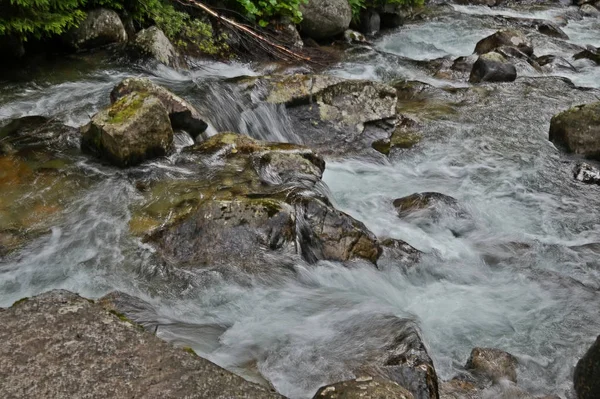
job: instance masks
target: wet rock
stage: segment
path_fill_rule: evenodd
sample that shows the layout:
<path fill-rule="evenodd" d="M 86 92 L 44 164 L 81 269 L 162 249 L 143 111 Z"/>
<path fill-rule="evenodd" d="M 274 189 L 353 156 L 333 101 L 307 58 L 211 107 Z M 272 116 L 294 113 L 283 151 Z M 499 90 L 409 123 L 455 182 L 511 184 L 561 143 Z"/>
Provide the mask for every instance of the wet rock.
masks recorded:
<path fill-rule="evenodd" d="M 577 70 L 572 64 L 565 59 L 561 57 L 553 55 L 546 55 L 537 58 L 536 60 L 539 65 L 546 71 L 553 72 L 562 70 L 567 71 L 576 72 Z"/>
<path fill-rule="evenodd" d="M 120 167 L 132 166 L 140 163 L 145 160 L 165 155 L 171 149 L 173 138 L 173 132 L 167 111 L 159 99 L 146 93 L 132 93 L 121 98 L 106 109 L 101 111 L 94 116 L 89 124 L 82 128 L 82 148 L 103 158 Z"/>
<path fill-rule="evenodd" d="M 423 253 L 402 240 L 388 238 L 381 241 L 381 246 L 383 251 L 382 254 L 377 261 L 377 267 L 380 269 L 388 269 L 398 267 L 405 268 L 407 269 L 412 267 L 420 261 Z"/>
<path fill-rule="evenodd" d="M 562 147 L 567 151 L 573 153 L 580 154 L 590 159 L 595 159 L 600 160 L 600 102 L 577 106 L 556 115 L 551 119 L 549 139 L 558 146 Z"/>
<path fill-rule="evenodd" d="M 389 138 L 378 140 L 373 143 L 372 147 L 379 152 L 387 156 L 394 149 L 408 149 L 413 147 L 419 143 L 422 139 L 422 136 L 417 132 L 409 129 L 405 129 L 402 127 L 397 127 Z"/>
<path fill-rule="evenodd" d="M 376 82 L 361 80 L 348 80 L 334 76 L 316 75 L 285 75 L 238 79 L 230 83 L 245 92 L 252 103 L 266 102 L 277 105 L 281 104 L 285 106 L 295 131 L 299 134 L 301 142 L 326 154 L 336 153 L 363 152 L 368 149 L 372 153 L 371 146 L 372 142 L 383 137 L 389 137 L 395 128 L 397 97 L 396 91 L 393 87 Z M 379 137 L 365 134 L 368 125 L 379 132 Z"/>
<path fill-rule="evenodd" d="M 59 151 L 78 148 L 79 144 L 79 135 L 77 129 L 67 126 L 56 120 L 42 116 L 26 116 L 11 121 L 6 125 L 0 128 L 0 154 L 9 154 L 23 151 L 40 150 L 48 150 Z"/>
<path fill-rule="evenodd" d="M 366 37 L 362 34 L 356 31 L 348 29 L 344 32 L 344 36 L 345 40 L 349 43 L 367 43 L 367 41 Z"/>
<path fill-rule="evenodd" d="M 381 27 L 381 18 L 378 12 L 372 9 L 368 9 L 361 12 L 360 19 L 360 31 L 367 35 L 375 35 L 380 31 Z"/>
<path fill-rule="evenodd" d="M 440 193 L 432 192 L 423 192 L 414 194 L 394 200 L 393 205 L 401 218 L 417 211 L 430 210 L 441 204 L 447 206 L 456 207 L 458 204 L 457 200 L 452 197 Z"/>
<path fill-rule="evenodd" d="M 374 377 L 358 377 L 356 379 L 329 385 L 322 388 L 316 393 L 313 399 L 387 399 L 391 398 L 400 399 L 413 399 L 414 397 L 411 393 L 396 383 L 385 379 Z"/>
<path fill-rule="evenodd" d="M 133 41 L 130 45 L 132 51 L 141 56 L 152 58 L 167 66 L 174 68 L 181 68 L 185 67 L 185 62 L 173 45 L 165 35 L 164 32 L 155 26 L 153 26 L 142 30 L 137 33 Z"/>
<path fill-rule="evenodd" d="M 501 30 L 483 39 L 476 44 L 475 53 L 480 55 L 491 52 L 502 46 L 515 47 L 528 56 L 533 56 L 533 47 L 523 33 L 517 30 Z"/>
<path fill-rule="evenodd" d="M 588 46 L 588 48 L 581 51 L 574 55 L 573 57 L 575 60 L 584 59 L 588 59 L 593 61 L 597 64 L 600 64 L 600 51 L 599 49 L 592 46 Z"/>
<path fill-rule="evenodd" d="M 574 377 L 574 384 L 578 399 L 594 399 L 600 397 L 600 335 L 585 354 L 578 362 L 575 368 Z"/>
<path fill-rule="evenodd" d="M 549 36 L 562 39 L 567 40 L 569 39 L 568 35 L 563 31 L 558 26 L 553 23 L 548 21 L 543 21 L 538 26 L 538 31 L 543 34 Z"/>
<path fill-rule="evenodd" d="M 347 0 L 309 0 L 306 4 L 302 4 L 300 8 L 303 18 L 300 25 L 302 34 L 315 39 L 325 39 L 342 33 L 349 28 L 352 18 L 352 11 Z"/>
<path fill-rule="evenodd" d="M 127 40 L 127 34 L 124 26 L 118 14 L 114 11 L 100 8 L 88 12 L 85 20 L 80 23 L 78 27 L 68 33 L 65 38 L 67 43 L 75 49 L 89 49 L 115 43 L 125 43 Z"/>
<path fill-rule="evenodd" d="M 580 9 L 581 13 L 585 16 L 592 17 L 596 17 L 594 18 L 600 17 L 600 12 L 597 8 L 590 4 L 585 4 L 580 7 Z"/>
<path fill-rule="evenodd" d="M 163 87 L 156 84 L 146 78 L 127 78 L 114 87 L 110 94 L 111 103 L 114 103 L 121 98 L 132 93 L 143 93 L 151 95 L 159 99 L 168 112 L 172 127 L 176 129 L 184 130 L 194 138 L 198 137 L 202 133 L 206 130 L 208 126 L 204 119 L 192 105 L 186 101 Z"/>
<path fill-rule="evenodd" d="M 134 213 L 133 222 L 142 227 L 138 232 L 149 235 L 148 240 L 157 246 L 162 257 L 178 267 L 192 268 L 233 264 L 247 271 L 257 272 L 272 268 L 264 258 L 270 254 L 299 255 L 309 262 L 325 259 L 340 261 L 363 259 L 374 263 L 380 254 L 380 248 L 374 235 L 361 223 L 332 207 L 324 196 L 317 190 L 325 164 L 321 157 L 308 149 L 290 144 L 260 142 L 246 136 L 224 133 L 212 137 L 208 140 L 187 150 L 186 154 L 201 164 L 203 159 L 219 160 L 220 168 L 211 169 L 210 179 L 204 181 L 174 181 L 172 186 L 162 189 L 157 184 L 149 188 L 149 207 Z M 155 189 L 165 193 L 162 200 L 152 196 Z M 165 201 L 165 209 L 157 213 L 157 205 Z"/>
<path fill-rule="evenodd" d="M 490 82 L 511 82 L 515 80 L 517 76 L 517 71 L 515 66 L 509 62 L 501 55 L 495 52 L 489 52 L 481 55 L 477 60 L 473 66 L 469 80 L 470 83 Z"/>
<path fill-rule="evenodd" d="M 600 185 L 600 169 L 597 168 L 587 163 L 580 163 L 575 166 L 574 172 L 574 176 L 576 180 L 589 184 L 596 184 Z"/>
<path fill-rule="evenodd" d="M 52 291 L 36 297 L 21 300 L 8 309 L 0 310 L 0 374 L 3 378 L 0 388 L 0 396 L 7 398 L 56 397 L 83 397 L 106 398 L 135 397 L 157 398 L 162 397 L 211 398 L 281 398 L 281 396 L 270 392 L 239 377 L 194 354 L 191 350 L 178 349 L 139 328 L 118 312 L 106 310 L 101 305 L 66 291 Z"/>
<path fill-rule="evenodd" d="M 439 391 L 440 395 L 440 399 L 482 399 L 482 392 L 476 385 L 469 381 L 462 380 L 455 377 L 454 379 L 440 383 L 440 387 Z"/>
<path fill-rule="evenodd" d="M 465 366 L 465 368 L 473 373 L 477 377 L 489 380 L 495 383 L 504 380 L 508 380 L 514 383 L 518 382 L 516 370 L 517 364 L 517 359 L 509 353 L 497 349 L 489 348 L 474 348 Z"/>

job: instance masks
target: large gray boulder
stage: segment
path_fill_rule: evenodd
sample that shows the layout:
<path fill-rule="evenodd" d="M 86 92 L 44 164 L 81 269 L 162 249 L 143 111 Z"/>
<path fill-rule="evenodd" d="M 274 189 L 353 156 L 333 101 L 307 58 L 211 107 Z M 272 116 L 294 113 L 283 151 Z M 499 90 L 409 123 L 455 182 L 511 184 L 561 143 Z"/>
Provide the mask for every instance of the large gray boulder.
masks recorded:
<path fill-rule="evenodd" d="M 599 336 L 583 357 L 577 363 L 574 374 L 574 384 L 578 399 L 595 399 L 600 397 L 600 336 Z"/>
<path fill-rule="evenodd" d="M 593 159 L 600 160 L 600 102 L 590 104 L 580 105 L 555 115 L 551 120 L 549 138 L 552 142 L 569 152 L 582 155 L 588 158 Z"/>
<path fill-rule="evenodd" d="M 88 12 L 85 20 L 80 23 L 78 27 L 69 32 L 66 36 L 66 42 L 75 49 L 87 49 L 115 43 L 125 43 L 128 38 L 125 28 L 118 14 L 114 11 L 106 9 L 100 8 Z"/>
<path fill-rule="evenodd" d="M 338 35 L 342 33 L 349 28 L 352 18 L 352 10 L 347 0 L 308 0 L 308 3 L 302 4 L 300 9 L 303 15 L 303 19 L 300 25 L 303 34 L 315 39 L 323 39 Z"/>
<path fill-rule="evenodd" d="M 152 58 L 165 65 L 174 68 L 181 68 L 185 67 L 185 62 L 162 30 L 155 26 L 153 26 L 138 32 L 130 46 L 132 50 L 142 56 Z"/>
<path fill-rule="evenodd" d="M 506 380 L 517 383 L 517 373 L 516 368 L 518 363 L 516 358 L 512 355 L 504 351 L 493 348 L 474 348 L 465 366 L 465 368 L 478 377 L 496 383 L 502 380 Z"/>
<path fill-rule="evenodd" d="M 167 111 L 173 128 L 184 130 L 194 138 L 198 136 L 206 130 L 208 126 L 204 119 L 194 107 L 188 102 L 163 87 L 153 83 L 150 79 L 144 78 L 127 78 L 114 87 L 110 94 L 110 102 L 114 103 L 123 97 L 132 93 L 136 93 L 152 95 L 160 100 Z"/>
<path fill-rule="evenodd" d="M 469 83 L 494 82 L 511 82 L 516 80 L 517 74 L 516 67 L 503 56 L 501 54 L 494 52 L 481 54 L 473 66 L 471 72 L 469 79 Z"/>
<path fill-rule="evenodd" d="M 481 40 L 476 44 L 475 53 L 480 55 L 491 52 L 501 47 L 514 47 L 523 53 L 528 56 L 532 56 L 534 51 L 530 42 L 521 31 L 510 29 L 499 31 Z"/>
<path fill-rule="evenodd" d="M 208 159 L 216 165 L 207 175 L 202 170 L 188 180 L 179 179 L 165 182 L 150 182 L 144 193 L 151 199 L 149 206 L 135 211 L 130 225 L 134 233 L 147 237 L 147 241 L 155 245 L 158 253 L 167 263 L 182 268 L 193 269 L 207 267 L 227 268 L 231 265 L 251 273 L 281 271 L 281 265 L 270 265 L 269 254 L 280 254 L 288 256 L 300 256 L 309 262 L 324 260 L 346 261 L 360 259 L 375 263 L 381 252 L 377 239 L 362 223 L 335 209 L 318 189 L 325 166 L 323 159 L 311 150 L 297 145 L 261 142 L 248 137 L 231 133 L 221 133 L 184 151 L 187 158 L 180 161 L 190 168 L 196 163 L 201 167 Z"/>
<path fill-rule="evenodd" d="M 220 398 L 273 399 L 282 397 L 231 373 L 206 360 L 195 355 L 193 351 L 176 348 L 140 328 L 118 312 L 105 309 L 99 304 L 66 291 L 52 291 L 36 297 L 21 300 L 8 309 L 0 309 L 0 397 L 7 398 L 168 398 Z"/>
<path fill-rule="evenodd" d="M 93 153 L 120 167 L 132 166 L 140 163 L 145 160 L 165 155 L 171 149 L 173 138 L 173 132 L 167 111 L 159 99 L 146 93 L 133 93 L 123 97 L 104 110 L 101 111 L 94 116 L 89 124 L 82 128 L 82 149 Z"/>

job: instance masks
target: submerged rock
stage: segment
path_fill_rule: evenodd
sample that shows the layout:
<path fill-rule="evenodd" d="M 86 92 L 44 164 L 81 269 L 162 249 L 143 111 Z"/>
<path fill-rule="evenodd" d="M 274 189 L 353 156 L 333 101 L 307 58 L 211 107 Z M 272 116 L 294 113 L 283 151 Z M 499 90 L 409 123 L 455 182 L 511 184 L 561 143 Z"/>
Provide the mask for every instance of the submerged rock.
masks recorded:
<path fill-rule="evenodd" d="M 596 184 L 600 185 L 600 169 L 597 168 L 587 163 L 580 163 L 575 166 L 574 172 L 574 176 L 576 180 L 589 184 Z"/>
<path fill-rule="evenodd" d="M 165 35 L 164 32 L 155 26 L 153 26 L 142 30 L 137 33 L 133 41 L 130 45 L 133 51 L 138 53 L 140 55 L 150 57 L 169 67 L 176 68 L 181 68 L 185 67 L 185 62 L 173 45 Z"/>
<path fill-rule="evenodd" d="M 465 368 L 478 377 L 489 380 L 495 383 L 505 379 L 515 383 L 517 382 L 517 372 L 516 374 L 517 359 L 512 355 L 499 349 L 489 348 L 474 348 L 465 366 Z"/>
<path fill-rule="evenodd" d="M 342 33 L 349 28 L 352 18 L 352 10 L 347 0 L 308 0 L 307 4 L 301 4 L 300 9 L 302 13 L 302 21 L 300 25 L 302 34 L 315 39 L 325 39 Z"/>
<path fill-rule="evenodd" d="M 0 129 L 0 154 L 9 154 L 23 151 L 38 150 L 49 150 L 58 151 L 72 149 L 78 147 L 78 133 L 77 129 L 65 125 L 57 120 L 42 116 L 26 116 L 11 121 Z"/>
<path fill-rule="evenodd" d="M 183 99 L 163 87 L 156 84 L 146 78 L 127 78 L 114 87 L 110 94 L 111 103 L 114 103 L 121 98 L 132 93 L 139 93 L 152 95 L 160 100 L 168 113 L 173 129 L 179 129 L 184 130 L 194 138 L 198 136 L 206 130 L 208 126 L 204 119 L 192 105 Z"/>
<path fill-rule="evenodd" d="M 491 52 L 502 46 L 514 47 L 516 48 L 528 56 L 532 56 L 534 51 L 532 45 L 521 31 L 509 29 L 511 30 L 501 30 L 483 39 L 476 44 L 475 52 L 480 55 Z"/>
<path fill-rule="evenodd" d="M 171 149 L 173 138 L 173 132 L 167 111 L 159 99 L 146 93 L 132 93 L 121 98 L 106 109 L 96 114 L 88 125 L 82 128 L 82 149 L 94 153 L 116 165 L 122 167 L 132 166 L 155 157 L 163 156 Z"/>
<path fill-rule="evenodd" d="M 388 399 L 392 398 L 397 399 L 414 399 L 414 396 L 408 391 L 396 383 L 391 381 L 376 377 L 358 377 L 356 379 L 329 385 L 322 388 L 316 393 L 313 399 Z"/>
<path fill-rule="evenodd" d="M 64 397 L 122 398 L 129 397 L 159 398 L 164 397 L 207 398 L 282 398 L 281 396 L 249 382 L 196 355 L 191 350 L 177 349 L 133 324 L 119 312 L 107 310 L 98 304 L 67 291 L 52 291 L 36 297 L 20 300 L 8 309 L 0 309 L 0 373 L 3 377 L 0 386 L 0 396 L 5 398 Z"/>
<path fill-rule="evenodd" d="M 574 377 L 574 384 L 578 399 L 595 399 L 600 397 L 600 335 L 585 354 L 578 362 L 575 368 Z"/>
<path fill-rule="evenodd" d="M 588 46 L 588 48 L 581 51 L 574 55 L 573 57 L 575 60 L 584 59 L 588 59 L 596 63 L 596 64 L 600 64 L 600 51 L 599 49 L 592 46 Z"/>
<path fill-rule="evenodd" d="M 511 82 L 515 80 L 517 76 L 517 72 L 516 67 L 500 54 L 495 52 L 490 52 L 481 55 L 474 64 L 469 79 L 469 83 L 492 82 Z"/>
<path fill-rule="evenodd" d="M 600 160 L 600 102 L 577 106 L 556 115 L 551 119 L 549 139 L 558 146 L 563 147 L 566 151 L 582 155 L 587 158 Z"/>
<path fill-rule="evenodd" d="M 401 218 L 413 212 L 426 210 L 433 211 L 434 208 L 440 204 L 453 207 L 457 207 L 458 201 L 452 197 L 440 193 L 432 192 L 423 192 L 414 194 L 394 200 L 393 205 Z"/>
<path fill-rule="evenodd" d="M 569 62 L 565 59 L 561 57 L 553 55 L 547 55 L 536 58 L 537 63 L 542 67 L 544 71 L 548 71 L 553 72 L 559 70 L 561 70 L 573 72 L 577 72 L 577 69 Z"/>
<path fill-rule="evenodd" d="M 119 16 L 115 11 L 101 8 L 87 12 L 86 18 L 80 23 L 78 27 L 71 31 L 66 36 L 66 40 L 69 45 L 76 49 L 88 49 L 114 43 L 125 43 L 128 37 L 124 26 Z"/>

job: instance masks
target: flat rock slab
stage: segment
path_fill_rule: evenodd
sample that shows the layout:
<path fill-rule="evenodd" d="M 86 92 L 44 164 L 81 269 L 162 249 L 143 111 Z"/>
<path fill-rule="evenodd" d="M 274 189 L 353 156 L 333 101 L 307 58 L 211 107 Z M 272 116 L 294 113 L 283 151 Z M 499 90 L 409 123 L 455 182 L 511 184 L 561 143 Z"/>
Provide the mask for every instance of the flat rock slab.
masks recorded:
<path fill-rule="evenodd" d="M 19 301 L 10 308 L 0 311 L 0 397 L 5 398 L 219 398 L 282 398 L 281 396 L 249 382 L 197 356 L 190 351 L 176 348 L 131 323 L 123 316 L 105 309 L 100 305 L 67 291 L 52 291 L 36 297 Z"/>

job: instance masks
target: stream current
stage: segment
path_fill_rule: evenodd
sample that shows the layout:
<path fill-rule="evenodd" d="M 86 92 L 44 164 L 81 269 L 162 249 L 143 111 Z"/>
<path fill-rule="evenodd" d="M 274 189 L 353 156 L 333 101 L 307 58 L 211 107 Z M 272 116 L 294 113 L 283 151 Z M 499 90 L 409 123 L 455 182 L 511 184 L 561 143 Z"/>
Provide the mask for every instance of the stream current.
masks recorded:
<path fill-rule="evenodd" d="M 423 63 L 440 57 L 469 56 L 478 40 L 505 26 L 510 19 L 555 19 L 566 14 L 568 41 L 549 38 L 528 30 L 537 55 L 554 54 L 570 59 L 575 51 L 573 45 L 600 45 L 600 19 L 570 18 L 572 8 L 524 10 L 453 6 L 431 19 L 412 23 L 387 34 L 326 72 L 340 76 L 385 81 L 400 79 L 420 80 L 431 85 L 427 97 L 406 106 L 423 121 L 423 142 L 384 163 L 358 158 L 329 158 L 324 178 L 334 205 L 367 225 L 377 236 L 401 239 L 425 253 L 418 266 L 408 269 L 392 266 L 379 270 L 359 263 L 351 267 L 331 262 L 308 265 L 298 261 L 295 275 L 249 276 L 243 283 L 214 275 L 208 284 L 173 288 L 159 287 L 160 272 L 151 259 L 153 249 L 128 233 L 131 205 L 139 194 L 125 172 L 101 165 L 86 157 L 76 157 L 73 166 L 90 180 L 50 231 L 15 254 L 0 259 L 0 306 L 4 307 L 21 298 L 61 287 L 94 299 L 117 289 L 147 300 L 153 307 L 139 310 L 137 321 L 158 327 L 158 336 L 193 349 L 202 356 L 253 381 L 267 382 L 290 398 L 310 398 L 321 385 L 352 376 L 344 365 L 360 358 L 367 349 L 380 345 L 376 333 L 363 326 L 373 314 L 390 314 L 416 321 L 441 380 L 457 375 L 474 346 L 506 349 L 519 359 L 519 385 L 536 394 L 553 393 L 571 399 L 573 366 L 600 331 L 600 187 L 583 185 L 572 178 L 574 160 L 562 154 L 547 140 L 550 116 L 570 106 L 600 99 L 600 68 L 584 61 L 576 61 L 577 72 L 557 73 L 575 84 L 533 71 L 510 84 L 484 85 L 476 90 L 466 82 L 434 78 Z M 0 120 L 29 115 L 54 116 L 72 126 L 84 125 L 94 113 L 108 104 L 108 94 L 114 85 L 127 76 L 147 76 L 187 98 L 209 115 L 219 114 L 211 124 L 267 140 L 300 142 L 302 132 L 295 132 L 282 108 L 264 105 L 247 112 L 226 104 L 236 101 L 235 95 L 218 89 L 223 78 L 262 73 L 259 65 L 207 64 L 184 74 L 162 67 L 132 66 L 98 56 L 58 63 L 50 70 L 30 69 L 0 82 Z M 432 224 L 417 217 L 400 221 L 390 203 L 396 198 L 424 191 L 437 191 L 458 199 L 472 217 L 458 238 L 452 231 L 460 221 L 445 217 Z M 146 163 L 138 169 L 159 168 L 172 177 L 183 173 L 168 159 Z M 180 147 L 188 143 L 185 135 L 178 136 Z M 33 191 L 23 196 L 44 195 Z"/>

